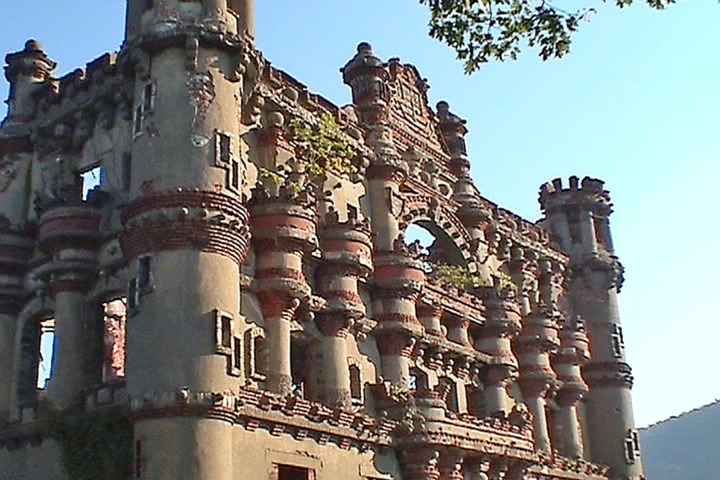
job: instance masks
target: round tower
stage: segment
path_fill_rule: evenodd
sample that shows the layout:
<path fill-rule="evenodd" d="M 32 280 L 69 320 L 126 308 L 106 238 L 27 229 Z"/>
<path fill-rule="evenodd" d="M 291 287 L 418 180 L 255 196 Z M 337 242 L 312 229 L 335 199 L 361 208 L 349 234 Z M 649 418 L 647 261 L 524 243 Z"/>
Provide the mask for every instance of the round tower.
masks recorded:
<path fill-rule="evenodd" d="M 583 366 L 582 373 L 589 390 L 584 403 L 588 437 L 589 456 L 592 461 L 609 465 L 611 479 L 643 479 L 637 435 L 634 425 L 631 390 L 633 380 L 630 367 L 626 362 L 617 302 L 617 297 L 622 281 L 622 267 L 614 253 L 609 226 L 609 216 L 612 211 L 612 205 L 603 181 L 586 177 L 580 182 L 577 177 L 571 177 L 568 188 L 564 188 L 559 178 L 541 187 L 539 200 L 546 217 L 545 224 L 554 234 L 560 245 L 569 255 L 571 271 L 569 289 L 572 311 L 583 319 L 590 338 L 591 360 Z"/>
<path fill-rule="evenodd" d="M 250 2 L 154 0 L 128 0 L 127 32 L 119 62 L 134 89 L 129 96 L 133 99 L 130 200 L 122 213 L 124 229 L 121 239 L 124 254 L 134 275 L 129 284 L 126 379 L 134 425 L 135 478 L 148 479 L 227 480 L 234 479 L 232 455 L 232 394 L 243 381 L 242 372 L 232 368 L 243 320 L 239 311 L 239 269 L 246 257 L 250 240 L 249 215 L 241 194 L 243 174 L 240 114 L 257 70 L 250 36 Z M 234 8 L 241 4 L 248 10 Z"/>

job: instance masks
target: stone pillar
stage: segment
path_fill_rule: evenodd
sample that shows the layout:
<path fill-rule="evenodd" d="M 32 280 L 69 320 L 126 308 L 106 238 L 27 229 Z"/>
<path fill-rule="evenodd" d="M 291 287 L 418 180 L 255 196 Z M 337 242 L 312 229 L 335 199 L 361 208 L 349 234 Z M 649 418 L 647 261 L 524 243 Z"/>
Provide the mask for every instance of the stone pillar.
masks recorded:
<path fill-rule="evenodd" d="M 507 389 L 517 376 L 518 372 L 518 363 L 511 347 L 511 340 L 521 329 L 519 308 L 511 291 L 500 291 L 493 288 L 485 288 L 483 292 L 483 298 L 486 309 L 487 319 L 481 328 L 475 344 L 475 348 L 498 359 L 498 361 L 486 366 L 483 372 L 483 381 L 485 388 L 485 402 L 487 413 L 492 414 L 500 411 L 508 414 L 512 407 Z"/>
<path fill-rule="evenodd" d="M 425 333 L 431 335 L 438 337 L 443 337 L 441 320 L 442 312 L 442 307 L 435 304 L 428 304 L 421 301 L 417 307 L 417 312 L 419 320 L 425 329 Z"/>
<path fill-rule="evenodd" d="M 523 327 L 519 336 L 516 340 L 516 350 L 520 366 L 520 374 L 518 381 L 524 400 L 533 416 L 533 429 L 536 448 L 548 452 L 553 448 L 550 443 L 549 430 L 546 415 L 546 395 L 555 385 L 556 375 L 551 367 L 549 353 L 559 346 L 557 319 L 553 314 L 539 309 L 523 320 Z"/>
<path fill-rule="evenodd" d="M 460 345 L 468 347 L 472 347 L 472 344 L 470 340 L 468 330 L 471 322 L 465 318 L 461 318 L 451 315 L 446 315 L 444 318 L 448 330 L 447 339 Z"/>
<path fill-rule="evenodd" d="M 351 390 L 347 350 L 348 323 L 346 318 L 339 318 L 330 313 L 323 312 L 316 315 L 316 321 L 320 330 L 324 334 L 320 344 L 323 352 L 324 392 L 321 393 L 325 403 L 333 407 L 346 409 L 352 407 Z"/>
<path fill-rule="evenodd" d="M 571 323 L 565 323 L 560 333 L 561 345 L 559 350 L 553 359 L 553 365 L 558 377 L 560 385 L 555 399 L 558 409 L 554 417 L 556 421 L 555 428 L 557 443 L 556 448 L 560 454 L 569 458 L 583 458 L 583 441 L 578 416 L 577 405 L 587 391 L 588 387 L 582 377 L 580 367 L 586 363 L 589 358 L 589 342 L 581 323 L 575 322 Z"/>
<path fill-rule="evenodd" d="M 284 395 L 292 392 L 290 323 L 299 307 L 310 295 L 310 288 L 303 274 L 303 260 L 305 252 L 317 247 L 318 241 L 315 235 L 316 225 L 314 198 L 309 196 L 276 196 L 257 190 L 251 204 L 253 237 L 256 250 L 256 272 L 257 292 L 263 312 L 269 355 L 266 386 L 271 391 Z"/>
<path fill-rule="evenodd" d="M 416 340 L 422 334 L 423 328 L 417 317 L 415 304 L 424 282 L 425 276 L 421 261 L 410 253 L 400 239 L 396 244 L 396 250 L 388 252 L 376 252 L 374 282 L 376 287 L 373 297 L 373 309 L 378 325 L 373 331 L 377 341 L 381 357 L 382 372 L 384 379 L 404 387 L 409 386 L 409 355 Z"/>
<path fill-rule="evenodd" d="M 317 287 L 327 303 L 323 311 L 316 316 L 316 322 L 320 330 L 326 336 L 322 339 L 325 379 L 325 391 L 323 397 L 328 404 L 335 407 L 346 408 L 351 407 L 350 381 L 346 339 L 349 333 L 349 329 L 355 322 L 364 318 L 366 311 L 364 303 L 358 292 L 358 279 L 372 271 L 372 246 L 369 224 L 356 218 L 350 218 L 345 222 L 339 222 L 336 212 L 330 212 L 326 216 L 321 235 L 321 246 L 324 262 L 319 268 Z"/>
<path fill-rule="evenodd" d="M 15 390 L 13 384 L 13 374 L 15 367 L 16 348 L 15 343 L 17 318 L 23 304 L 23 277 L 27 262 L 31 257 L 35 246 L 30 235 L 13 230 L 9 225 L 0 226 L 0 271 L 4 272 L 0 280 L 0 425 L 8 418 L 16 400 L 11 397 L 11 391 Z"/>
<path fill-rule="evenodd" d="M 48 384 L 48 398 L 62 408 L 66 408 L 83 403 L 82 393 L 85 389 L 102 381 L 102 347 L 103 337 L 102 320 L 98 315 L 97 305 L 91 304 L 87 296 L 94 280 L 97 263 L 96 247 L 99 241 L 100 212 L 94 208 L 86 205 L 75 206 L 58 206 L 43 212 L 40 218 L 38 236 L 41 249 L 52 256 L 53 260 L 45 267 L 43 273 L 49 277 L 55 303 L 55 355 L 53 375 Z"/>

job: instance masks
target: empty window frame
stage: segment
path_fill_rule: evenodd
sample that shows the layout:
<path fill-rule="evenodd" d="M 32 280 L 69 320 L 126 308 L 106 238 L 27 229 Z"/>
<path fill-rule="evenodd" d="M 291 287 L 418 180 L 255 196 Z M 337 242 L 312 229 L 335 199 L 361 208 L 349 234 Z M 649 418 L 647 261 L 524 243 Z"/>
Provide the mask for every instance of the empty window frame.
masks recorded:
<path fill-rule="evenodd" d="M 145 128 L 147 118 L 154 108 L 156 93 L 156 84 L 153 82 L 148 82 L 143 87 L 138 101 L 135 106 L 133 113 L 133 135 L 136 137 L 142 134 Z"/>
<path fill-rule="evenodd" d="M 101 166 L 97 165 L 91 167 L 88 169 L 80 172 L 80 180 L 82 184 L 82 200 L 87 201 L 91 199 L 93 191 L 103 185 L 105 181 L 105 174 L 104 170 Z"/>

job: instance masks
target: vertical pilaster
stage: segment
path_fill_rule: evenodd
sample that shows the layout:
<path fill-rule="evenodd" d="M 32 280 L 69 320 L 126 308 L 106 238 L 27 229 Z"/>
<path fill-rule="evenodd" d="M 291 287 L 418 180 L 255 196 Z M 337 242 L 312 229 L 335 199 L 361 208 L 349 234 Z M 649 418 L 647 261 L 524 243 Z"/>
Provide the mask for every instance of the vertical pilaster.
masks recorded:
<path fill-rule="evenodd" d="M 252 228 L 256 250 L 256 275 L 257 291 L 262 307 L 269 352 L 269 361 L 266 386 L 271 391 L 284 395 L 292 392 L 290 323 L 301 304 L 311 293 L 303 272 L 303 260 L 305 253 L 319 245 L 315 235 L 316 223 L 313 197 L 275 196 L 256 190 L 252 203 Z"/>
<path fill-rule="evenodd" d="M 581 323 L 575 322 L 565 323 L 560 333 L 561 341 L 560 348 L 554 358 L 554 368 L 557 373 L 560 386 L 555 398 L 558 409 L 555 413 L 556 424 L 554 424 L 557 442 L 556 448 L 560 454 L 569 458 L 583 458 L 584 454 L 582 433 L 580 427 L 577 406 L 588 388 L 581 374 L 581 366 L 585 364 L 589 358 L 589 342 Z"/>
<path fill-rule="evenodd" d="M 342 408 L 350 408 L 351 402 L 349 368 L 347 354 L 347 337 L 354 322 L 365 317 L 366 308 L 358 290 L 358 279 L 372 271 L 372 245 L 368 222 L 350 218 L 345 222 L 339 222 L 336 214 L 332 211 L 326 217 L 321 236 L 321 245 L 324 261 L 318 272 L 318 288 L 328 304 L 316 317 L 316 323 L 324 336 L 322 342 L 325 378 L 325 387 L 324 398 L 329 405 Z"/>
<path fill-rule="evenodd" d="M 550 452 L 552 448 L 550 441 L 546 410 L 547 404 L 546 395 L 555 386 L 556 376 L 550 364 L 550 353 L 559 345 L 557 320 L 551 313 L 541 310 L 537 310 L 523 319 L 523 328 L 516 340 L 515 350 L 518 356 L 520 367 L 520 374 L 518 381 L 524 400 L 533 416 L 533 431 L 537 449 Z"/>
<path fill-rule="evenodd" d="M 401 239 L 396 244 L 396 250 L 388 252 L 376 252 L 373 300 L 373 309 L 378 325 L 374 331 L 381 357 L 383 378 L 406 388 L 409 384 L 409 356 L 413 345 L 424 330 L 417 317 L 416 301 L 424 283 L 425 275 L 421 261 L 408 252 Z"/>
<path fill-rule="evenodd" d="M 102 376 L 102 321 L 98 314 L 97 307 L 89 302 L 87 294 L 96 275 L 97 261 L 96 249 L 99 239 L 100 212 L 89 205 L 67 206 L 60 205 L 43 212 L 40 218 L 38 235 L 41 248 L 54 259 L 46 267 L 46 273 L 53 293 L 55 306 L 55 352 L 54 371 L 48 385 L 48 398 L 63 409 L 82 402 L 81 394 L 87 387 L 100 383 Z"/>
<path fill-rule="evenodd" d="M 518 372 L 518 363 L 510 343 L 520 330 L 521 326 L 519 309 L 511 291 L 501 291 L 490 288 L 486 288 L 483 297 L 487 317 L 485 323 L 481 328 L 475 343 L 475 348 L 480 351 L 496 357 L 499 361 L 485 367 L 483 381 L 485 388 L 485 400 L 486 410 L 488 414 L 499 412 L 509 413 L 512 407 L 507 389 L 517 376 Z"/>

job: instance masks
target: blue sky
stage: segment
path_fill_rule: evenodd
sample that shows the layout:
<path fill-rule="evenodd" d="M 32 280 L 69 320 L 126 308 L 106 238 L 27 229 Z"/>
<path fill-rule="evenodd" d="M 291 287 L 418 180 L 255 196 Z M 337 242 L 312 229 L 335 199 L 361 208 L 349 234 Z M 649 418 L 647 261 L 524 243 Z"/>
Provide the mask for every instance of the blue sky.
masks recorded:
<path fill-rule="evenodd" d="M 416 65 L 429 82 L 431 104 L 447 99 L 453 111 L 468 119 L 468 145 L 475 180 L 484 195 L 530 219 L 538 219 L 537 191 L 540 184 L 557 177 L 592 175 L 605 179 L 615 204 L 612 226 L 617 251 L 625 266 L 627 279 L 620 300 L 629 360 L 636 372 L 634 398 L 637 422 L 641 426 L 720 398 L 720 386 L 713 374 L 720 331 L 719 305 L 715 276 L 720 269 L 715 239 L 720 235 L 716 214 L 720 206 L 714 181 L 720 177 L 720 92 L 720 7 L 715 0 L 685 0 L 661 13 L 640 4 L 624 10 L 589 0 L 599 10 L 576 36 L 571 54 L 564 59 L 543 62 L 527 49 L 517 62 L 491 65 L 468 77 L 450 49 L 427 37 L 427 12 L 413 0 L 257 0 L 257 43 L 268 59 L 332 101 L 342 105 L 350 100 L 349 89 L 343 84 L 338 70 L 354 53 L 358 42 L 370 41 L 381 58 L 397 57 Z M 36 36 L 59 65 L 57 74 L 64 74 L 107 51 L 117 49 L 122 40 L 124 1 L 87 0 L 4 0 L 0 28 L 0 52 L 18 51 L 26 39 Z M 7 84 L 1 83 L 0 96 L 7 97 Z"/>

